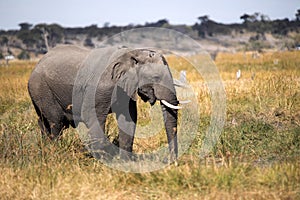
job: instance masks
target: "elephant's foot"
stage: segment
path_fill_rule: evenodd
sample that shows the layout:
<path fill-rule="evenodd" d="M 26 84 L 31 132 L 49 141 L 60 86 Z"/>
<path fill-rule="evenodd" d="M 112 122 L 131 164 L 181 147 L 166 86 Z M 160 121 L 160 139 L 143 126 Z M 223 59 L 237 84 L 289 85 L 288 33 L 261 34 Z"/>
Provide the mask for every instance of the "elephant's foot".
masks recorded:
<path fill-rule="evenodd" d="M 105 139 L 96 139 L 98 140 L 91 141 L 86 146 L 89 151 L 93 156 L 95 158 L 100 160 L 111 161 L 114 157 L 114 156 L 118 155 L 118 147 Z"/>
<path fill-rule="evenodd" d="M 120 148 L 119 153 L 120 159 L 126 162 L 129 161 L 136 161 L 137 157 L 131 152 L 121 149 Z"/>
<path fill-rule="evenodd" d="M 177 168 L 178 164 L 178 162 L 177 158 L 172 158 L 172 156 L 168 156 L 170 157 L 166 157 L 163 159 L 163 163 L 168 164 L 170 165 L 174 163 L 174 164 Z"/>

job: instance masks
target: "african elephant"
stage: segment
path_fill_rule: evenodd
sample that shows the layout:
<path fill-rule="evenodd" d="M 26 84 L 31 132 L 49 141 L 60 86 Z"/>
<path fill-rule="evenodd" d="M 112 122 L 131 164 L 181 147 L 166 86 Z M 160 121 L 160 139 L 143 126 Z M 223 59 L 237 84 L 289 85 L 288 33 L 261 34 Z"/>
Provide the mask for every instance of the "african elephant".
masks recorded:
<path fill-rule="evenodd" d="M 31 75 L 28 84 L 28 88 L 31 99 L 37 114 L 39 118 L 38 123 L 41 130 L 42 134 L 47 135 L 52 139 L 56 138 L 70 125 L 75 128 L 79 122 L 83 122 L 88 129 L 91 141 L 95 138 L 99 140 L 96 148 L 105 150 L 107 146 L 112 145 L 104 135 L 106 119 L 109 113 L 115 112 L 119 129 L 119 138 L 120 156 L 125 157 L 132 152 L 133 142 L 137 119 L 137 110 L 136 99 L 138 94 L 144 102 L 149 102 L 152 106 L 158 99 L 161 103 L 161 107 L 163 112 L 164 122 L 168 141 L 171 161 L 176 161 L 178 155 L 177 138 L 177 123 L 179 104 L 173 82 L 172 74 L 164 57 L 159 53 L 155 51 L 147 49 L 136 49 L 109 47 L 90 50 L 70 45 L 62 45 L 54 48 L 47 53 L 38 63 Z"/>

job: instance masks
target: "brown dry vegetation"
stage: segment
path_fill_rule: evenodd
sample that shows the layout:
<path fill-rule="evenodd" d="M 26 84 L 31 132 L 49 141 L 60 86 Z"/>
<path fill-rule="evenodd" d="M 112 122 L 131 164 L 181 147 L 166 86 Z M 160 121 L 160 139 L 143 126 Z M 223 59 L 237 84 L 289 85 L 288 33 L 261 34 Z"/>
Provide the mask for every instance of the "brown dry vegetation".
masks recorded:
<path fill-rule="evenodd" d="M 300 164 L 299 160 L 300 150 L 300 52 L 276 52 L 262 54 L 257 58 L 253 58 L 251 54 L 238 53 L 234 54 L 218 54 L 215 63 L 219 70 L 224 83 L 227 99 L 226 123 L 218 142 L 211 153 L 205 158 L 199 158 L 199 149 L 203 138 L 203 134 L 210 122 L 211 102 L 208 91 L 203 80 L 187 62 L 181 58 L 169 57 L 167 62 L 177 71 L 183 69 L 187 70 L 187 78 L 197 96 L 198 102 L 201 108 L 199 132 L 189 150 L 180 158 L 178 168 L 172 165 L 159 171 L 139 174 L 121 172 L 107 167 L 96 160 L 87 156 L 82 150 L 82 144 L 75 130 L 66 130 L 59 141 L 52 142 L 40 137 L 40 133 L 36 122 L 37 118 L 30 101 L 27 91 L 27 81 L 35 62 L 11 62 L 10 67 L 0 67 L 0 199 L 295 199 L 300 198 Z M 135 139 L 134 151 L 143 152 L 166 144 L 166 139 L 163 132 L 150 139 Z M 148 106 L 139 102 L 139 124 L 146 124 L 148 117 L 147 110 Z M 116 125 L 112 118 L 107 125 L 109 134 L 112 138 L 116 137 Z M 237 81 L 234 75 L 239 68 L 242 72 L 242 78 Z"/>

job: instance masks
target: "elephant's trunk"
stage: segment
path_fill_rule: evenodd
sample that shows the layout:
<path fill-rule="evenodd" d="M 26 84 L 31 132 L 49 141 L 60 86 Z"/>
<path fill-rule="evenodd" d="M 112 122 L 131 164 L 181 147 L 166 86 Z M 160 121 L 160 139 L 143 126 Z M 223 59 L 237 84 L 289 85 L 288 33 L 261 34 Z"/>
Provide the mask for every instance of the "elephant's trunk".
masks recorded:
<path fill-rule="evenodd" d="M 170 156 L 170 161 L 173 162 L 177 163 L 178 152 L 177 135 L 177 129 L 178 109 L 176 108 L 172 108 L 169 106 L 164 104 L 164 100 L 165 101 L 174 106 L 177 107 L 178 103 L 177 96 L 176 98 L 175 88 L 168 88 L 160 86 L 156 86 L 155 88 L 154 86 L 154 91 L 155 95 L 158 100 L 161 100 L 161 104 L 164 120 L 167 136 L 169 146 Z"/>
<path fill-rule="evenodd" d="M 177 109 L 172 109 L 162 104 L 162 108 L 164 120 L 167 136 L 169 146 L 170 156 L 170 160 L 171 162 L 175 161 L 176 162 L 178 155 L 177 133 L 177 122 L 178 114 Z"/>

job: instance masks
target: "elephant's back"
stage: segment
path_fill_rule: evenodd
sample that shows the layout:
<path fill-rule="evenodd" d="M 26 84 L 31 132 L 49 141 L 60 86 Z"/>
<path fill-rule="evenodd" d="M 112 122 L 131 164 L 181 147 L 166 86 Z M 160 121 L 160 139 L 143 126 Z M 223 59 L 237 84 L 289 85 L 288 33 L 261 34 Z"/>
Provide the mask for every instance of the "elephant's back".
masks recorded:
<path fill-rule="evenodd" d="M 74 78 L 82 62 L 87 56 L 89 54 L 90 50 L 70 45 L 62 45 L 56 47 L 51 50 L 39 61 L 34 70 L 36 72 L 48 78 L 53 80 L 62 82 L 67 81 Z"/>

